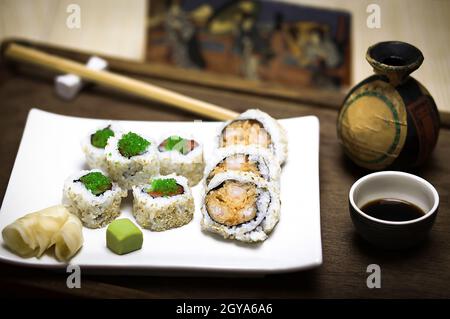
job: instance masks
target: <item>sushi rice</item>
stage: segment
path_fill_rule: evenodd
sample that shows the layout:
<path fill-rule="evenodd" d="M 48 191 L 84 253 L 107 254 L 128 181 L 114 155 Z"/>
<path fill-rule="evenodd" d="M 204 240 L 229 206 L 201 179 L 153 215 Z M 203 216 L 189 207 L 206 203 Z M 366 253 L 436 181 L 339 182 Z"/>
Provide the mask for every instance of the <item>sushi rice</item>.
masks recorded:
<path fill-rule="evenodd" d="M 188 180 L 189 186 L 196 186 L 202 179 L 205 166 L 203 151 L 203 145 L 197 141 L 196 141 L 198 145 L 195 148 L 185 155 L 176 150 L 171 150 L 163 152 L 159 151 L 160 168 L 160 175 L 168 175 L 174 173 L 186 177 Z"/>
<path fill-rule="evenodd" d="M 256 109 L 249 109 L 234 119 L 226 122 L 220 127 L 215 142 L 216 148 L 225 147 L 221 145 L 221 141 L 223 134 L 236 134 L 232 131 L 226 129 L 230 124 L 236 121 L 249 120 L 253 120 L 259 122 L 268 134 L 270 137 L 271 142 L 268 148 L 279 162 L 281 166 L 287 159 L 288 153 L 288 142 L 286 132 L 279 122 L 266 113 Z"/>
<path fill-rule="evenodd" d="M 254 163 L 257 167 L 257 175 L 269 182 L 273 182 L 274 186 L 279 187 L 279 180 L 281 172 L 280 166 L 277 160 L 269 150 L 253 145 L 246 146 L 242 145 L 234 145 L 223 148 L 217 149 L 205 168 L 204 177 L 205 185 L 206 187 L 217 172 L 215 171 L 241 171 L 242 167 L 242 163 L 247 156 L 247 162 Z M 222 165 L 222 169 L 218 169 L 218 165 Z"/>
<path fill-rule="evenodd" d="M 120 134 L 120 128 L 115 124 L 107 122 L 89 133 L 81 142 L 82 151 L 85 155 L 87 165 L 91 169 L 97 168 L 106 171 L 106 166 L 105 149 L 93 146 L 91 140 L 91 136 L 97 131 L 109 127 L 116 134 L 114 135 Z"/>
<path fill-rule="evenodd" d="M 173 174 L 165 176 L 155 176 L 155 179 L 163 178 L 164 179 L 172 178 L 176 180 L 177 184 L 183 187 L 183 193 L 178 195 L 163 197 L 153 197 L 145 191 L 150 187 L 150 183 L 133 187 L 133 215 L 139 225 L 153 231 L 164 231 L 173 228 L 180 227 L 187 224 L 192 220 L 195 208 L 193 196 L 188 185 L 188 181 L 185 177 Z"/>
<path fill-rule="evenodd" d="M 112 188 L 97 196 L 87 189 L 83 183 L 79 181 L 81 177 L 93 172 L 99 172 L 105 175 L 105 173 L 98 169 L 91 170 L 82 170 L 72 175 L 66 179 L 63 190 L 63 203 L 71 213 L 79 217 L 85 227 L 92 228 L 99 228 L 108 225 L 109 223 L 120 215 L 120 206 L 122 199 L 127 196 L 127 191 L 120 188 L 116 183 L 112 182 Z"/>
<path fill-rule="evenodd" d="M 210 182 L 202 199 L 202 212 L 201 229 L 219 234 L 225 238 L 234 239 L 245 242 L 260 242 L 266 240 L 278 222 L 280 217 L 280 202 L 278 190 L 274 185 L 261 178 L 250 173 L 235 171 L 227 171 L 229 172 L 220 173 L 214 176 Z M 255 184 L 257 193 L 256 206 L 256 214 L 253 219 L 237 225 L 229 226 L 219 223 L 212 218 L 207 208 L 206 198 L 210 192 L 220 187 L 225 181 L 235 181 L 239 183 L 246 183 Z"/>
<path fill-rule="evenodd" d="M 146 183 L 150 179 L 154 176 L 158 175 L 160 166 L 156 145 L 154 141 L 140 134 L 138 134 L 150 142 L 146 149 L 145 153 L 127 158 L 121 154 L 118 148 L 118 144 L 120 140 L 125 133 L 119 133 L 114 136 L 109 138 L 105 148 L 106 160 L 106 167 L 108 172 L 112 179 L 118 183 L 120 187 L 129 190 L 134 186 Z"/>

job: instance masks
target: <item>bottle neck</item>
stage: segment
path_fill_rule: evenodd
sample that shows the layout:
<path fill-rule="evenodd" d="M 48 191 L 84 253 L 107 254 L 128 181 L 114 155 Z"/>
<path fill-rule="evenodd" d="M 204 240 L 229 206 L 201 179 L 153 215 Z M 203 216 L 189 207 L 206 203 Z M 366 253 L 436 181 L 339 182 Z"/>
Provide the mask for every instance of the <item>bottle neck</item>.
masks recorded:
<path fill-rule="evenodd" d="M 393 86 L 397 86 L 406 81 L 411 73 L 420 67 L 424 59 L 420 50 L 413 46 L 407 43 L 396 41 L 389 41 L 375 44 L 369 48 L 366 55 L 366 59 L 373 68 L 375 73 L 387 77 L 389 81 Z"/>

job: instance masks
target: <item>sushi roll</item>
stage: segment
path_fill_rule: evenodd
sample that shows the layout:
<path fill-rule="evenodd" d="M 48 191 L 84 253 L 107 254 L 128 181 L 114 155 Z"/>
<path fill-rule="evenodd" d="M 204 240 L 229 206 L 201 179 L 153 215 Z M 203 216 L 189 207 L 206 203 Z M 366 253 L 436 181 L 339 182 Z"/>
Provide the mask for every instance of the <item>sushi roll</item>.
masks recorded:
<path fill-rule="evenodd" d="M 213 158 L 209 162 L 205 170 L 205 183 L 207 187 L 211 180 L 216 174 L 229 171 L 248 172 L 269 182 L 271 182 L 278 187 L 281 170 L 277 160 L 274 157 L 271 152 L 266 149 L 255 146 L 250 146 L 234 145 L 229 147 L 218 149 L 215 153 Z"/>
<path fill-rule="evenodd" d="M 229 171 L 223 173 L 219 173 L 214 176 L 206 189 L 203 200 L 201 226 L 203 230 L 219 234 L 225 238 L 246 242 L 260 242 L 266 240 L 273 229 L 279 220 L 280 212 L 280 201 L 277 189 L 270 183 L 247 172 Z"/>
<path fill-rule="evenodd" d="M 256 109 L 250 109 L 238 116 L 237 118 L 227 122 L 220 128 L 218 136 L 216 140 L 216 145 L 218 148 L 227 147 L 233 145 L 256 145 L 260 147 L 269 149 L 277 159 L 281 165 L 286 161 L 288 148 L 287 145 L 287 138 L 285 130 L 276 120 L 266 113 Z"/>
<path fill-rule="evenodd" d="M 186 177 L 188 180 L 189 186 L 195 186 L 203 177 L 203 173 L 205 166 L 203 154 L 203 146 L 198 142 L 192 139 L 188 139 L 174 135 L 163 140 L 158 147 L 160 163 L 160 175 L 168 175 L 174 173 Z"/>
<path fill-rule="evenodd" d="M 105 226 L 120 215 L 120 205 L 123 197 L 127 197 L 127 191 L 122 189 L 99 169 L 84 170 L 70 176 L 65 182 L 63 192 L 63 203 L 71 213 L 79 217 L 83 225 L 89 228 L 99 228 Z"/>
<path fill-rule="evenodd" d="M 133 186 L 145 183 L 152 177 L 159 174 L 159 161 L 155 143 L 149 139 L 143 137 L 133 132 L 120 133 L 112 137 L 110 137 L 105 148 L 106 156 L 106 167 L 108 172 L 112 179 L 118 183 L 120 187 L 128 190 Z"/>
<path fill-rule="evenodd" d="M 142 185 L 133 187 L 133 215 L 140 226 L 155 231 L 163 231 L 188 224 L 192 219 L 195 208 L 194 204 L 194 200 L 186 178 L 172 174 L 167 176 L 159 176 L 152 179 L 149 184 Z"/>
<path fill-rule="evenodd" d="M 81 145 L 86 158 L 86 162 L 89 168 L 92 169 L 98 168 L 98 169 L 106 170 L 105 153 L 105 149 L 107 142 L 109 138 L 116 135 L 120 130 L 114 125 L 109 123 L 101 126 L 83 139 Z"/>

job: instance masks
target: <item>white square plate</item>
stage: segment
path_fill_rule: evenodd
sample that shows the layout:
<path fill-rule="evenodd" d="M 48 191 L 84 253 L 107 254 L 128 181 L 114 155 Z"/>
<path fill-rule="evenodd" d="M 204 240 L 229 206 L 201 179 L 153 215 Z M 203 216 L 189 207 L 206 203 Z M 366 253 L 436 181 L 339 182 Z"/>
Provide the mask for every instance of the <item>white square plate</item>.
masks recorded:
<path fill-rule="evenodd" d="M 215 235 L 203 232 L 199 229 L 201 216 L 199 198 L 203 190 L 200 184 L 193 188 L 196 207 L 193 221 L 183 227 L 162 232 L 144 231 L 144 243 L 141 250 L 120 256 L 108 250 L 105 239 L 106 228 L 94 230 L 83 228 L 84 244 L 80 251 L 70 262 L 88 270 L 97 272 L 146 273 L 200 272 L 205 274 L 210 272 L 256 274 L 264 274 L 293 271 L 320 266 L 322 261 L 320 222 L 318 155 L 319 151 L 319 120 L 313 116 L 280 120 L 289 135 L 289 156 L 281 175 L 281 220 L 268 239 L 260 244 L 247 244 L 221 239 Z M 61 202 L 63 182 L 71 173 L 85 168 L 84 157 L 80 145 L 81 138 L 106 121 L 102 120 L 62 116 L 32 108 L 29 114 L 23 136 L 0 212 L 0 230 L 23 215 Z M 219 122 L 171 122 L 115 121 L 124 129 L 144 133 L 156 140 L 173 133 L 184 133 L 204 143 L 206 161 L 212 150 L 212 141 Z M 48 255 L 24 259 L 9 251 L 1 240 L 0 261 L 38 267 L 59 268 L 66 266 Z M 127 199 L 122 205 L 122 216 L 134 220 L 131 212 L 131 200 Z"/>

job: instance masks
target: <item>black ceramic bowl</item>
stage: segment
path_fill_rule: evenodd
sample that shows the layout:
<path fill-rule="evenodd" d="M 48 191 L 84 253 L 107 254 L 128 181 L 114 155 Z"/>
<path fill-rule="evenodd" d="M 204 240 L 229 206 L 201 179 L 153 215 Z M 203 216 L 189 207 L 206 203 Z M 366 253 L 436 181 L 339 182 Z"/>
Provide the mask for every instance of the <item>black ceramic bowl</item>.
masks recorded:
<path fill-rule="evenodd" d="M 439 196 L 435 188 L 427 181 L 417 176 L 403 172 L 391 171 L 384 171 L 370 174 L 363 177 L 354 183 L 349 192 L 349 209 L 352 220 L 357 232 L 365 239 L 371 243 L 378 246 L 389 249 L 395 249 L 411 247 L 417 244 L 426 238 L 435 220 L 438 211 L 439 203 Z M 363 212 L 360 208 L 369 202 L 384 198 L 393 198 L 409 202 L 421 208 L 426 214 L 418 218 L 406 221 L 389 221 L 375 218 Z"/>

